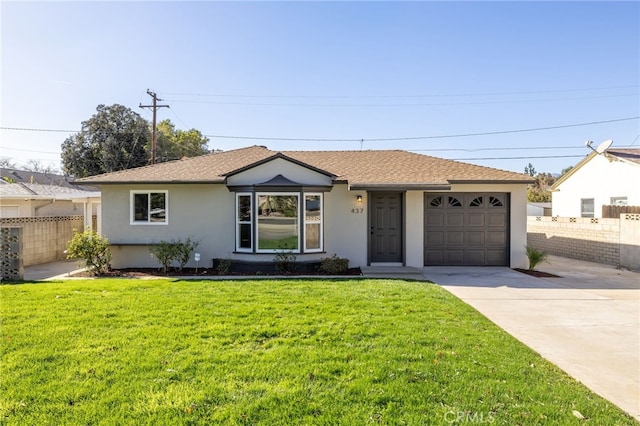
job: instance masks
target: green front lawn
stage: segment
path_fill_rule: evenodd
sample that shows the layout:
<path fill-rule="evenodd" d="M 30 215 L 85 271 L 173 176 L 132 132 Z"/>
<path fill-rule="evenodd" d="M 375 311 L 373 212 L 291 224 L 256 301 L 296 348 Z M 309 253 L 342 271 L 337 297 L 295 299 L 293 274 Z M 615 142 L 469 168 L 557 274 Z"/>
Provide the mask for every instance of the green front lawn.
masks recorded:
<path fill-rule="evenodd" d="M 506 425 L 565 424 L 636 424 L 634 420 L 560 371 L 459 300 L 435 285 L 397 280 L 325 280 L 193 281 L 100 279 L 0 286 L 1 343 L 0 382 L 0 423 L 21 425 L 226 424 L 408 424 L 412 425 L 477 423 Z M 575 409 L 587 419 L 581 421 L 572 413 Z"/>

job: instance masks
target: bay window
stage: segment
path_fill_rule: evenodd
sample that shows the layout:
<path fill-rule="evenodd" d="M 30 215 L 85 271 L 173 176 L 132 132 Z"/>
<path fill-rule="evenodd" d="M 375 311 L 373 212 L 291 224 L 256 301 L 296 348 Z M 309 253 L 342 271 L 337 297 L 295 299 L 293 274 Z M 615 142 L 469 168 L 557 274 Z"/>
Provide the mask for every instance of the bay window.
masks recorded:
<path fill-rule="evenodd" d="M 286 192 L 257 192 L 253 193 L 236 193 L 236 252 L 273 253 L 280 251 L 290 251 L 295 253 L 318 252 L 323 251 L 322 204 L 322 193 Z"/>

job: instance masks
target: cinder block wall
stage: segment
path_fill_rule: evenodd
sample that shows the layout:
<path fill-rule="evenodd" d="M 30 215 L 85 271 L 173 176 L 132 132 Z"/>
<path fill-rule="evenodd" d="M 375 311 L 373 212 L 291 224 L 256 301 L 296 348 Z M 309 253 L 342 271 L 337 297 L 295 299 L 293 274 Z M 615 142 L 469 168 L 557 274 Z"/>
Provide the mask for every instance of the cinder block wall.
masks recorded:
<path fill-rule="evenodd" d="M 77 216 L 38 217 L 8 218 L 0 219 L 0 225 L 3 227 L 20 227 L 23 229 L 22 233 L 23 265 L 28 266 L 66 259 L 64 252 L 67 243 L 73 236 L 74 229 L 82 232 L 84 225 L 84 220 L 82 215 Z"/>
<path fill-rule="evenodd" d="M 554 255 L 623 267 L 636 270 L 640 270 L 640 214 L 622 214 L 620 219 L 586 218 L 556 217 L 527 217 L 527 241 L 529 245 Z"/>

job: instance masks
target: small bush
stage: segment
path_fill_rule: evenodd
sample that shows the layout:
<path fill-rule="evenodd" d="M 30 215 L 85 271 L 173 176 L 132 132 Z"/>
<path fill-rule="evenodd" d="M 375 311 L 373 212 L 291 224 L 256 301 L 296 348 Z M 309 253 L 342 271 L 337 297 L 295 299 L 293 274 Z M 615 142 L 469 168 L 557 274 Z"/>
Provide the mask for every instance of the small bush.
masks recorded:
<path fill-rule="evenodd" d="M 75 258 L 82 258 L 86 267 L 90 273 L 97 275 L 105 274 L 109 270 L 109 266 L 112 258 L 112 254 L 109 248 L 108 240 L 100 236 L 88 227 L 82 234 L 75 230 L 72 240 L 68 242 L 66 250 L 68 259 Z"/>
<path fill-rule="evenodd" d="M 275 266 L 278 273 L 286 275 L 292 273 L 296 271 L 296 262 L 297 258 L 296 255 L 289 251 L 281 251 L 276 254 L 274 260 Z"/>
<path fill-rule="evenodd" d="M 318 270 L 322 273 L 329 274 L 340 274 L 346 272 L 348 269 L 349 259 L 345 258 L 338 257 L 336 253 L 330 257 L 325 258 L 321 259 L 321 264 Z"/>
<path fill-rule="evenodd" d="M 170 267 L 174 260 L 179 254 L 179 247 L 177 242 L 171 241 L 166 241 L 162 240 L 154 246 L 149 247 L 150 252 L 158 261 L 161 265 L 164 273 L 167 274 Z"/>
<path fill-rule="evenodd" d="M 218 264 L 216 269 L 218 274 L 221 275 L 228 275 L 230 271 L 232 262 L 231 259 L 221 259 Z"/>
<path fill-rule="evenodd" d="M 179 270 L 182 271 L 184 267 L 190 260 L 192 254 L 199 244 L 199 241 L 192 240 L 189 236 L 184 243 L 179 240 L 176 243 L 177 246 L 176 251 L 176 260 L 180 263 Z"/>
<path fill-rule="evenodd" d="M 525 246 L 527 255 L 529 262 L 529 269 L 530 271 L 534 270 L 537 265 L 543 262 L 547 262 L 548 254 L 542 251 L 530 246 Z"/>

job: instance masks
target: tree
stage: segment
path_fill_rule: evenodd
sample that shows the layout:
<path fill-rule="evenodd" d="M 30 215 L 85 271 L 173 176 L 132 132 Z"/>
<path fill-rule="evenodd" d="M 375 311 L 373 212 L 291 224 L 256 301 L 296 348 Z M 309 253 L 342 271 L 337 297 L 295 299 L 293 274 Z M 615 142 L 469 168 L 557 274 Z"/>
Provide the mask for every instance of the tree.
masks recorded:
<path fill-rule="evenodd" d="M 138 114 L 126 107 L 117 104 L 106 106 L 101 104 L 96 108 L 97 112 L 89 120 L 82 122 L 82 130 L 78 133 L 67 138 L 62 145 L 62 165 L 64 173 L 79 178 L 137 167 L 148 164 L 148 155 L 146 149 L 151 137 L 149 123 Z"/>
<path fill-rule="evenodd" d="M 191 157 L 205 154 L 209 152 L 207 146 L 209 139 L 203 136 L 200 131 L 193 129 L 185 131 L 177 129 L 169 119 L 159 122 L 156 129 L 157 146 L 156 157 L 158 162 L 170 161 L 184 157 Z M 150 151 L 150 145 L 146 148 Z"/>
<path fill-rule="evenodd" d="M 12 169 L 16 169 L 17 167 L 16 163 L 10 158 L 8 157 L 0 157 L 0 167 L 3 168 Z"/>
<path fill-rule="evenodd" d="M 533 177 L 536 175 L 536 171 L 532 164 L 530 162 L 524 169 L 525 174 L 527 174 L 531 177 Z"/>
<path fill-rule="evenodd" d="M 54 174 L 58 174 L 59 170 L 52 165 L 51 164 L 47 165 L 42 164 L 40 161 L 31 159 L 27 163 L 24 167 L 24 170 L 41 173 Z"/>
<path fill-rule="evenodd" d="M 560 175 L 562 176 L 569 172 L 574 167 L 575 166 L 571 165 L 567 167 L 562 169 Z"/>

